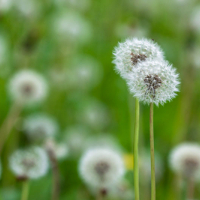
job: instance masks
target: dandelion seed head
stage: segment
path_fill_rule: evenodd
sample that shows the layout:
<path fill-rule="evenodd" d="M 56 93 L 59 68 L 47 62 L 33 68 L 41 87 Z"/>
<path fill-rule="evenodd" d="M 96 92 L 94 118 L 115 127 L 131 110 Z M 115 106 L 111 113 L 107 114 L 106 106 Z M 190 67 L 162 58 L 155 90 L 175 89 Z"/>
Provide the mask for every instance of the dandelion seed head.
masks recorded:
<path fill-rule="evenodd" d="M 192 177 L 196 179 L 199 179 L 200 177 L 200 146 L 196 144 L 188 143 L 184 143 L 186 144 L 182 144 L 174 148 L 171 153 L 169 159 L 170 166 L 171 168 L 175 173 L 183 175 L 185 177 Z"/>
<path fill-rule="evenodd" d="M 85 154 L 82 157 L 79 165 L 79 169 L 80 175 L 84 182 L 88 183 L 87 184 L 97 188 L 105 188 L 110 186 L 116 183 L 120 180 L 123 175 L 125 171 L 123 160 L 121 156 L 116 152 L 110 149 L 102 148 L 94 148 L 87 150 Z"/>
<path fill-rule="evenodd" d="M 132 38 L 134 39 L 128 39 L 124 42 L 123 43 L 119 43 L 117 47 L 115 49 L 113 55 L 114 53 L 114 58 L 113 63 L 115 64 L 115 68 L 118 73 L 123 77 L 121 78 L 126 78 L 129 73 L 136 68 L 138 63 L 151 59 L 162 60 L 164 59 L 163 53 L 159 46 L 154 42 L 152 40 L 144 39 Z"/>
<path fill-rule="evenodd" d="M 128 76 L 127 75 L 127 80 L 129 87 L 130 90 L 134 95 L 136 97 L 141 101 L 145 103 L 155 103 L 156 105 L 160 104 L 164 104 L 166 101 L 170 101 L 172 99 L 176 96 L 176 92 L 178 92 L 178 86 L 180 83 L 178 79 L 178 75 L 173 67 L 166 62 L 164 61 L 160 61 L 151 60 L 143 62 L 137 64 L 137 70 L 130 72 Z"/>
<path fill-rule="evenodd" d="M 23 70 L 15 74 L 12 78 L 9 83 L 8 88 L 11 98 L 19 103 L 28 105 L 32 105 L 36 103 L 38 103 L 42 101 L 46 98 L 48 90 L 46 81 L 45 80 L 41 75 L 33 71 L 29 70 Z"/>
<path fill-rule="evenodd" d="M 55 120 L 51 117 L 47 115 L 43 114 L 33 114 L 25 119 L 24 121 L 23 128 L 25 132 L 30 139 L 34 141 L 44 141 L 45 139 L 55 137 L 55 136 L 58 131 L 58 125 Z"/>
<path fill-rule="evenodd" d="M 38 147 L 31 147 L 31 148 L 23 150 L 18 150 L 13 153 L 9 160 L 10 168 L 17 178 L 25 178 L 36 179 L 41 177 L 45 175 L 47 172 L 49 166 L 48 162 L 48 158 L 46 153 L 42 148 Z"/>

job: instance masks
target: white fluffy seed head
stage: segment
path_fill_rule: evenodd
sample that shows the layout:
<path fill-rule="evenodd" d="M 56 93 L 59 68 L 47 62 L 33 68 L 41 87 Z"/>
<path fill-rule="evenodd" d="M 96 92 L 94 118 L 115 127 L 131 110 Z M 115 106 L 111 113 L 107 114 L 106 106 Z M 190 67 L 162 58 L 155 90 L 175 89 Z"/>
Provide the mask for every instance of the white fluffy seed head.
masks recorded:
<path fill-rule="evenodd" d="M 114 53 L 114 58 L 113 63 L 115 64 L 115 68 L 118 73 L 123 77 L 121 78 L 126 78 L 130 71 L 131 71 L 135 68 L 136 68 L 138 63 L 151 59 L 162 60 L 164 59 L 163 52 L 157 44 L 151 40 L 146 39 L 142 39 L 135 38 L 131 39 L 127 39 L 124 43 L 119 43 L 117 47 L 115 49 L 113 55 Z"/>
<path fill-rule="evenodd" d="M 38 103 L 44 100 L 47 95 L 48 87 L 47 89 L 47 84 L 44 78 L 39 74 L 33 71 L 29 70 L 23 70 L 14 75 L 14 76 L 10 81 L 8 87 L 8 88 L 11 98 L 19 103 L 28 105 L 32 105 L 36 103 Z"/>
<path fill-rule="evenodd" d="M 100 189 L 109 187 L 119 181 L 123 175 L 125 171 L 123 160 L 121 156 L 117 152 L 110 149 L 104 148 L 93 148 L 86 151 L 86 152 L 82 157 L 79 165 L 79 169 L 80 175 L 84 182 L 87 184 Z"/>
<path fill-rule="evenodd" d="M 188 143 L 184 143 L 186 144 L 182 144 L 174 148 L 171 153 L 169 159 L 169 163 L 171 168 L 175 173 L 180 174 L 186 178 L 191 177 L 195 178 L 196 180 L 200 178 L 200 146 L 196 144 Z"/>
<path fill-rule="evenodd" d="M 156 105 L 160 104 L 164 104 L 166 101 L 170 101 L 172 99 L 176 96 L 176 92 L 178 92 L 178 86 L 180 83 L 178 79 L 178 75 L 173 67 L 165 61 L 149 60 L 147 61 L 141 62 L 137 64 L 137 69 L 129 73 L 127 80 L 129 87 L 130 90 L 136 98 L 145 103 L 155 103 Z"/>
<path fill-rule="evenodd" d="M 10 158 L 10 168 L 17 178 L 26 178 L 35 179 L 39 178 L 43 176 L 47 173 L 49 165 L 48 162 L 48 158 L 46 153 L 42 148 L 38 147 L 31 147 L 31 148 L 24 150 L 18 150 L 15 152 L 13 154 Z"/>
<path fill-rule="evenodd" d="M 54 137 L 58 131 L 58 125 L 55 120 L 51 117 L 47 115 L 43 114 L 34 114 L 28 117 L 24 120 L 23 129 L 27 135 L 31 140 L 38 141 L 44 141 L 45 139 Z"/>

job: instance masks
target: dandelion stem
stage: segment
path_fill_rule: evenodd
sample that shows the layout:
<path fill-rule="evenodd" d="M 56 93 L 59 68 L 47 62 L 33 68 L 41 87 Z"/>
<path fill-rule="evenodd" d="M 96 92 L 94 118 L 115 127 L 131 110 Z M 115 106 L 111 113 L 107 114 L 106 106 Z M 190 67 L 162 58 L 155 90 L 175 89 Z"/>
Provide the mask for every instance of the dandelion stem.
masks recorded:
<path fill-rule="evenodd" d="M 188 190 L 187 193 L 188 191 L 187 197 L 188 195 L 187 199 L 193 199 L 194 195 L 194 181 L 192 177 L 188 179 Z"/>
<path fill-rule="evenodd" d="M 48 153 L 52 168 L 53 178 L 53 187 L 52 200 L 57 200 L 59 199 L 60 189 L 60 185 L 59 170 L 57 159 L 54 152 L 50 147 L 47 151 Z"/>
<path fill-rule="evenodd" d="M 15 103 L 11 108 L 8 115 L 5 120 L 1 126 L 0 131 L 0 138 L 1 136 L 0 145 L 0 156 L 2 151 L 2 150 L 5 143 L 15 123 L 17 118 L 19 115 L 21 111 L 21 106 L 17 103 Z"/>
<path fill-rule="evenodd" d="M 101 189 L 99 193 L 97 195 L 96 200 L 104 200 L 107 194 L 107 190 L 105 189 Z"/>
<path fill-rule="evenodd" d="M 139 200 L 139 170 L 138 153 L 138 149 L 139 133 L 139 101 L 136 97 L 135 102 L 135 125 L 134 142 L 133 140 L 134 144 L 134 182 L 135 196 L 135 200 Z"/>
<path fill-rule="evenodd" d="M 154 138 L 153 123 L 153 103 L 150 103 L 150 141 L 151 157 L 151 200 L 155 200 L 156 198 L 156 189 L 155 174 L 155 165 L 154 150 Z"/>
<path fill-rule="evenodd" d="M 28 200 L 29 188 L 29 184 L 28 180 L 24 181 L 23 180 L 22 193 L 21 200 Z"/>

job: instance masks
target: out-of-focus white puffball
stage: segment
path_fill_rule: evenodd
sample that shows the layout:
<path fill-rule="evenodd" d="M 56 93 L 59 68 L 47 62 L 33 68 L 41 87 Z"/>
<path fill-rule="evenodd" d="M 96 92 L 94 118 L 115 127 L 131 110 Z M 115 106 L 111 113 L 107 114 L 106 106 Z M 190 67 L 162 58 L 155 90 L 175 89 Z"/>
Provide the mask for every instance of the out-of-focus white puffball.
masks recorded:
<path fill-rule="evenodd" d="M 12 100 L 19 103 L 23 105 L 33 105 L 42 101 L 46 98 L 48 91 L 48 89 L 46 81 L 43 76 L 31 70 L 21 70 L 12 77 L 9 83 L 8 87 L 8 91 Z"/>
<path fill-rule="evenodd" d="M 53 138 L 58 132 L 59 128 L 57 123 L 55 119 L 45 114 L 33 114 L 33 115 L 26 117 L 23 124 L 23 128 L 28 137 L 33 141 L 43 141 L 49 138 Z"/>
<path fill-rule="evenodd" d="M 75 157 L 81 155 L 83 151 L 85 148 L 87 139 L 89 138 L 90 132 L 87 127 L 78 124 L 73 126 L 67 127 L 67 128 L 65 132 L 65 140 L 69 150 L 69 156 Z"/>
<path fill-rule="evenodd" d="M 13 153 L 10 158 L 10 168 L 17 178 L 22 179 L 37 179 L 43 176 L 47 173 L 49 167 L 48 158 L 46 153 L 45 150 L 39 147 L 31 147 L 31 148 L 23 150 L 18 150 Z"/>
<path fill-rule="evenodd" d="M 193 178 L 197 181 L 199 181 L 200 179 L 200 146 L 199 144 L 191 143 L 184 143 L 179 145 L 172 150 L 170 155 L 169 158 L 169 163 L 172 170 L 177 174 L 187 178 Z"/>
<path fill-rule="evenodd" d="M 103 70 L 101 65 L 93 58 L 88 56 L 79 56 L 73 61 L 67 70 L 66 77 L 66 87 L 68 87 L 70 89 L 82 90 L 87 91 L 92 89 L 99 84 L 102 79 Z"/>
<path fill-rule="evenodd" d="M 151 157 L 150 152 L 145 152 L 141 155 L 140 160 L 140 169 L 141 173 L 140 173 L 142 178 L 143 178 L 144 181 L 147 181 L 147 179 L 150 183 L 151 177 Z M 155 171 L 156 181 L 158 181 L 162 178 L 163 172 L 164 168 L 163 170 L 163 162 L 159 154 L 157 153 L 155 153 Z"/>
<path fill-rule="evenodd" d="M 115 151 L 108 148 L 91 148 L 84 153 L 80 161 L 79 168 L 79 172 L 81 177 L 85 183 L 92 186 L 92 187 L 99 188 L 99 190 L 104 189 L 106 189 L 118 183 L 121 179 L 125 172 L 125 169 L 123 159 L 119 153 Z"/>
<path fill-rule="evenodd" d="M 90 40 L 92 33 L 92 29 L 90 23 L 76 12 L 69 11 L 65 11 L 56 15 L 53 19 L 52 24 L 52 31 L 54 32 L 55 36 L 58 40 L 65 41 L 69 41 L 71 44 L 71 42 L 84 44 Z"/>
<path fill-rule="evenodd" d="M 86 100 L 82 102 L 81 103 L 79 108 L 77 112 L 77 119 L 82 123 L 88 126 L 94 130 L 97 131 L 102 131 L 108 126 L 110 122 L 110 118 L 108 110 L 106 106 L 102 103 L 94 99 L 89 99 L 91 100 Z"/>

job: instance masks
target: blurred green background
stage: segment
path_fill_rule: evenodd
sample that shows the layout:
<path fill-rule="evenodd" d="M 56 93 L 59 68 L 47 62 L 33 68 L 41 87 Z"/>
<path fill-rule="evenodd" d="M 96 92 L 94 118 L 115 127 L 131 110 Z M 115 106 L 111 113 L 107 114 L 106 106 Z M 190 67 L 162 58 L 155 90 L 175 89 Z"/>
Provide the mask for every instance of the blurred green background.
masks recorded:
<path fill-rule="evenodd" d="M 58 138 L 64 137 L 67 128 L 80 124 L 88 128 L 90 137 L 103 134 L 114 137 L 119 142 L 125 153 L 131 153 L 131 137 L 134 126 L 134 98 L 130 95 L 125 82 L 115 71 L 112 62 L 113 57 L 112 52 L 117 43 L 129 37 L 146 37 L 154 40 L 163 48 L 167 60 L 172 63 L 180 74 L 181 86 L 177 97 L 163 106 L 155 107 L 154 119 L 155 141 L 155 149 L 162 159 L 163 165 L 162 175 L 157 184 L 158 199 L 167 200 L 173 200 L 178 199 L 176 177 L 170 170 L 168 166 L 168 156 L 171 149 L 176 145 L 184 141 L 194 141 L 199 143 L 200 139 L 200 52 L 200 4 L 194 0 L 170 0 L 166 1 L 152 0 L 99 0 L 6 0 L 0 0 L 0 111 L 0 123 L 2 124 L 6 117 L 12 104 L 7 91 L 7 83 L 16 72 L 22 69 L 32 69 L 40 73 L 47 79 L 50 89 L 48 97 L 44 103 L 32 108 L 24 108 L 6 144 L 1 157 L 2 169 L 0 184 L 0 196 L 2 200 L 16 200 L 20 198 L 21 190 L 21 183 L 17 181 L 8 166 L 8 159 L 12 152 L 20 147 L 26 146 L 30 144 L 20 127 L 24 118 L 30 114 L 40 112 L 46 113 L 56 118 L 60 128 Z M 61 175 L 61 200 L 94 199 L 81 180 L 78 173 L 78 158 L 69 157 L 59 162 Z M 39 180 L 31 181 L 30 200 L 50 199 L 51 191 L 51 171 L 47 175 Z M 149 105 L 141 105 L 140 132 L 140 152 L 149 150 Z M 148 194 L 150 186 L 145 179 L 141 179 L 141 195 Z M 198 184 L 196 190 L 196 199 L 200 199 L 200 189 Z M 132 184 L 132 176 L 130 171 L 126 176 Z M 87 114 L 87 109 L 92 110 L 93 114 Z M 151 199 L 149 195 L 144 199 Z"/>

